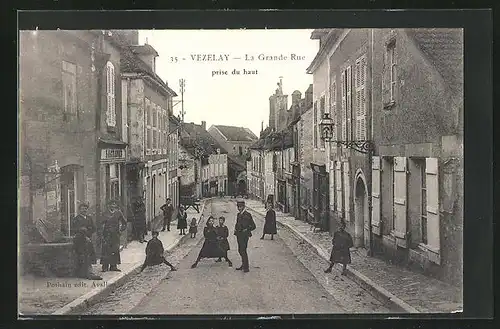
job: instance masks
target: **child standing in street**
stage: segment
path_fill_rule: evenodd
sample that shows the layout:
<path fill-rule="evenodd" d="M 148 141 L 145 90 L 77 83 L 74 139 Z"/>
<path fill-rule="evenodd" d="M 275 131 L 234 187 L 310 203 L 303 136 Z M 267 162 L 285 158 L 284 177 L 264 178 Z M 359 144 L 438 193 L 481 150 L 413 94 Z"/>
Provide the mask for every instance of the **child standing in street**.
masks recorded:
<path fill-rule="evenodd" d="M 346 270 L 347 264 L 350 264 L 351 262 L 350 248 L 353 247 L 353 241 L 351 235 L 345 231 L 346 225 L 345 221 L 341 219 L 340 228 L 334 234 L 332 241 L 332 246 L 333 244 L 330 260 L 330 266 L 323 272 L 330 273 L 335 263 L 341 263 L 343 266 L 342 275 L 346 275 Z"/>
<path fill-rule="evenodd" d="M 162 242 L 158 239 L 159 231 L 152 231 L 152 239 L 148 241 L 146 248 L 146 258 L 144 264 L 142 265 L 141 272 L 148 266 L 153 266 L 158 265 L 163 263 L 169 266 L 172 271 L 177 271 L 175 267 L 165 259 L 164 254 L 164 250 Z"/>
<path fill-rule="evenodd" d="M 190 221 L 190 226 L 189 231 L 191 239 L 196 237 L 197 229 L 197 223 L 196 218 L 192 218 L 191 223 Z"/>

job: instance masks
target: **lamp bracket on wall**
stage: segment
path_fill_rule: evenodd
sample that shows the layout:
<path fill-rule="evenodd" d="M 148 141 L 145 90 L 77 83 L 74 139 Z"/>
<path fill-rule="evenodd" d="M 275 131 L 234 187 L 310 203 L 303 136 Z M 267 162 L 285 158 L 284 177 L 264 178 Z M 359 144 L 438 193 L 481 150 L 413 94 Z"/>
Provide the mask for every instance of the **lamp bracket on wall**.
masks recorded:
<path fill-rule="evenodd" d="M 341 146 L 342 145 L 346 147 L 354 150 L 361 153 L 365 154 L 372 153 L 374 149 L 374 145 L 372 141 L 366 140 L 353 140 L 349 141 L 335 140 L 327 140 L 327 141 L 338 144 L 337 145 L 337 146 Z"/>

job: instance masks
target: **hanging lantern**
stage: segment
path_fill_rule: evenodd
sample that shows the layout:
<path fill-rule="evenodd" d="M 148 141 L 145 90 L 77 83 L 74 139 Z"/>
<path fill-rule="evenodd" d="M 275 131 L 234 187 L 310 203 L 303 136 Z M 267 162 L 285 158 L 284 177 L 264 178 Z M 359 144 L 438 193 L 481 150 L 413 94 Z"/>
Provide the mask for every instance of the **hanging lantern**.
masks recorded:
<path fill-rule="evenodd" d="M 330 117 L 330 113 L 326 112 L 325 112 L 319 124 L 321 136 L 322 139 L 326 141 L 331 141 L 333 137 L 334 126 L 334 122 L 333 121 Z"/>

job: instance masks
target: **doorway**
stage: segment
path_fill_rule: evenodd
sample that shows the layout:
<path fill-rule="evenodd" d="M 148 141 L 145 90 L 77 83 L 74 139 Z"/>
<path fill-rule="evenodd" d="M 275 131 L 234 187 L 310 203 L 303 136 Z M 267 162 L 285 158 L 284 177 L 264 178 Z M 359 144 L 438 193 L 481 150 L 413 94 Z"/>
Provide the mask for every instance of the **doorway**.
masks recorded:
<path fill-rule="evenodd" d="M 359 176 L 357 177 L 355 188 L 355 222 L 354 243 L 356 247 L 364 247 L 369 246 L 369 232 L 364 232 L 369 230 L 368 198 L 366 186 L 363 179 Z"/>

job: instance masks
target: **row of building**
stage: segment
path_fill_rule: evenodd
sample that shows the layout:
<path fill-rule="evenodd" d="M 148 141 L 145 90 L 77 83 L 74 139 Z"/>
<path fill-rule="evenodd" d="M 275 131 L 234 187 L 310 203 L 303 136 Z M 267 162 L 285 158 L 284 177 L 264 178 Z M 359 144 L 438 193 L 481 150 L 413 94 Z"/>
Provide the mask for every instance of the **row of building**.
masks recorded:
<path fill-rule="evenodd" d="M 20 32 L 19 75 L 19 189 L 19 226 L 22 245 L 41 240 L 51 242 L 69 235 L 71 219 L 75 216 L 81 203 L 90 203 L 90 213 L 99 214 L 109 200 L 118 201 L 125 216 L 130 220 L 132 216 L 132 203 L 137 196 L 145 200 L 147 223 L 161 215 L 161 207 L 169 197 L 176 207 L 184 196 L 199 198 L 211 195 L 235 193 L 245 182 L 245 158 L 248 148 L 257 138 L 250 130 L 241 127 L 213 126 L 207 131 L 205 121 L 200 125 L 182 122 L 173 112 L 176 93 L 156 72 L 157 51 L 149 44 L 139 45 L 138 30 L 40 31 Z"/>
<path fill-rule="evenodd" d="M 324 230 L 332 232 L 337 229 L 340 220 L 345 220 L 357 247 L 371 255 L 383 257 L 405 266 L 409 266 L 456 285 L 462 284 L 463 198 L 463 38 L 461 29 L 319 29 L 312 32 L 311 38 L 319 40 L 319 51 L 307 70 L 314 78 L 303 99 L 299 90 L 292 93 L 290 108 L 280 80 L 277 90 L 270 98 L 269 126 L 261 132 L 259 141 L 252 146 L 251 159 L 247 163 L 247 177 L 250 194 L 264 201 L 271 198 L 280 209 L 302 220 L 314 223 Z M 335 126 L 329 140 L 322 138 L 326 132 L 320 127 L 330 118 Z"/>

